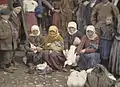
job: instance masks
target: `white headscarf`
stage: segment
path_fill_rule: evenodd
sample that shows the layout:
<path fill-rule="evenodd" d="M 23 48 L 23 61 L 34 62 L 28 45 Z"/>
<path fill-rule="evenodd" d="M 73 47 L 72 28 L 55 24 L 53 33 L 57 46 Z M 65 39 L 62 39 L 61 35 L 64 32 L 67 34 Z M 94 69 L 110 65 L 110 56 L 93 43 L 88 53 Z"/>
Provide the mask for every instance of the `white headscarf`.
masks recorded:
<path fill-rule="evenodd" d="M 33 25 L 31 28 L 31 32 L 30 36 L 39 36 L 40 34 L 40 30 L 38 26 L 37 25 Z M 37 34 L 33 34 L 33 31 L 36 30 L 39 32 Z"/>
<path fill-rule="evenodd" d="M 71 35 L 75 34 L 78 30 L 77 29 L 77 24 L 76 23 L 72 21 L 73 22 L 69 22 L 68 25 L 67 30 L 70 35 Z M 71 27 L 75 28 L 75 30 L 72 34 L 69 29 Z"/>
<path fill-rule="evenodd" d="M 88 38 L 88 39 L 92 40 L 96 40 L 94 39 L 99 36 L 96 34 L 95 27 L 92 25 L 88 25 L 90 26 L 87 26 L 86 30 L 86 34 Z M 88 34 L 88 31 L 92 31 L 94 33 L 92 37 L 91 38 Z"/>

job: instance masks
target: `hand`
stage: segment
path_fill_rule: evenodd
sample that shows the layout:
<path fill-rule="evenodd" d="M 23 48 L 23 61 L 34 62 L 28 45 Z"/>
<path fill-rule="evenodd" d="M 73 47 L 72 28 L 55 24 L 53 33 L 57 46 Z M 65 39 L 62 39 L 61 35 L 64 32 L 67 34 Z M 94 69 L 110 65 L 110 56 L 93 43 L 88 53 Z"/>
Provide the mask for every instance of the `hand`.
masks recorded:
<path fill-rule="evenodd" d="M 81 54 L 85 53 L 86 50 L 84 49 L 80 51 Z"/>
<path fill-rule="evenodd" d="M 75 11 L 73 9 L 72 14 L 75 14 Z"/>
<path fill-rule="evenodd" d="M 36 49 L 39 53 L 40 52 L 44 49 L 40 47 L 36 47 Z"/>
<path fill-rule="evenodd" d="M 51 9 L 54 13 L 55 9 L 54 8 Z"/>
<path fill-rule="evenodd" d="M 50 55 L 53 51 L 51 50 L 49 51 Z"/>
<path fill-rule="evenodd" d="M 51 44 L 52 43 L 48 43 L 47 46 L 50 46 Z"/>

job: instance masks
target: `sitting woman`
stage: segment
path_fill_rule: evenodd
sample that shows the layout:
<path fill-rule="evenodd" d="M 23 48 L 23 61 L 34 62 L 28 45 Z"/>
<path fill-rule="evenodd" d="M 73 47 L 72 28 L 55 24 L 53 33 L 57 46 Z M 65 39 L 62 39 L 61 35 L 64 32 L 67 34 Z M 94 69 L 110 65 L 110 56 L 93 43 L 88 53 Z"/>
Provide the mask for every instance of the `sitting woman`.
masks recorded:
<path fill-rule="evenodd" d="M 78 65 L 79 69 L 86 69 L 91 68 L 95 66 L 100 63 L 100 54 L 97 52 L 99 44 L 99 38 L 97 34 L 96 35 L 95 27 L 91 25 L 89 25 L 86 29 L 86 35 L 83 36 L 81 42 L 78 47 L 77 50 L 77 57 L 79 58 Z"/>
<path fill-rule="evenodd" d="M 66 51 L 69 50 L 71 45 L 79 45 L 82 37 L 83 36 L 81 32 L 77 30 L 77 24 L 74 22 L 69 22 L 68 25 L 67 29 L 67 33 L 65 34 L 64 41 L 64 46 Z"/>
<path fill-rule="evenodd" d="M 29 36 L 28 40 L 25 44 L 26 54 L 27 60 L 27 64 L 29 68 L 33 67 L 35 65 L 44 63 L 44 61 L 42 57 L 42 53 L 44 42 L 43 38 L 44 37 L 40 36 L 40 31 L 38 26 L 37 25 L 33 25 L 31 28 L 31 34 L 29 34 Z"/>
<path fill-rule="evenodd" d="M 50 67 L 54 70 L 62 70 L 62 68 L 64 64 L 65 59 L 62 52 L 64 48 L 63 39 L 59 34 L 58 32 L 58 28 L 55 26 L 50 26 L 49 29 L 47 37 L 45 39 L 45 47 L 44 45 L 45 52 L 43 53 L 43 57 L 44 59 Z"/>

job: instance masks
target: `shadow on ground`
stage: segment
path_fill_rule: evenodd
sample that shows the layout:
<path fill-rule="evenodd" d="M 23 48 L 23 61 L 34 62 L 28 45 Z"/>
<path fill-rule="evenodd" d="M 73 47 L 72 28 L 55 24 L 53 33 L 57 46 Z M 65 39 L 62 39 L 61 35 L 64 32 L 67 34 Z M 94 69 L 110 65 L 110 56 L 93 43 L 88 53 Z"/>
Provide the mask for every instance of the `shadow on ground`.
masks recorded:
<path fill-rule="evenodd" d="M 18 64 L 17 66 L 18 70 L 17 70 L 12 74 L 5 72 L 2 70 L 0 70 L 0 87 L 68 87 L 66 86 L 67 78 L 69 74 L 68 72 L 58 72 L 58 71 L 50 73 L 50 74 L 43 75 L 39 75 L 35 73 L 36 74 L 29 74 L 25 73 L 25 72 L 27 68 L 23 63 L 22 60 L 23 56 L 24 58 L 25 53 L 23 52 L 17 52 L 16 55 L 16 60 Z"/>

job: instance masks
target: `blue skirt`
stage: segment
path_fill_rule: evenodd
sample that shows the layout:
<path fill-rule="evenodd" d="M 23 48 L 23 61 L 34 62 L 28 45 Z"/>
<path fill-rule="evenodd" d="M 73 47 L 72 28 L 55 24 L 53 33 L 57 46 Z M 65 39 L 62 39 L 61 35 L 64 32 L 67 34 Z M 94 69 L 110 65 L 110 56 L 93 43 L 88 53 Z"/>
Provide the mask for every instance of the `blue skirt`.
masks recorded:
<path fill-rule="evenodd" d="M 100 53 L 101 59 L 104 59 L 102 60 L 107 59 L 109 58 L 112 45 L 113 41 L 112 40 L 100 39 Z"/>
<path fill-rule="evenodd" d="M 100 58 L 100 54 L 98 53 L 90 53 L 88 54 L 82 54 L 80 55 L 80 59 L 78 63 L 79 68 L 84 69 L 93 68 L 94 67 L 101 62 Z"/>

